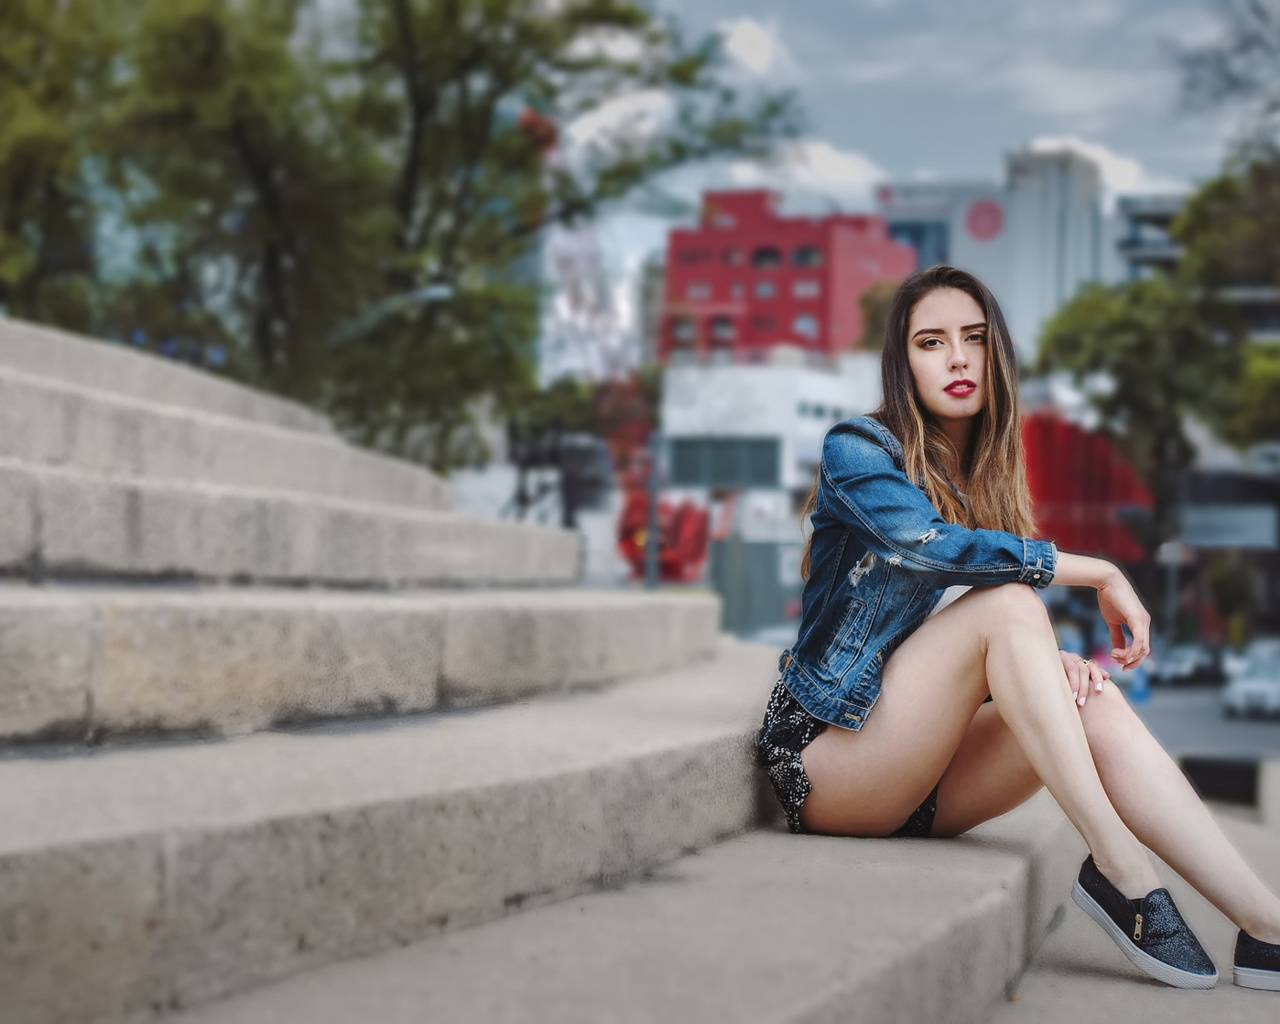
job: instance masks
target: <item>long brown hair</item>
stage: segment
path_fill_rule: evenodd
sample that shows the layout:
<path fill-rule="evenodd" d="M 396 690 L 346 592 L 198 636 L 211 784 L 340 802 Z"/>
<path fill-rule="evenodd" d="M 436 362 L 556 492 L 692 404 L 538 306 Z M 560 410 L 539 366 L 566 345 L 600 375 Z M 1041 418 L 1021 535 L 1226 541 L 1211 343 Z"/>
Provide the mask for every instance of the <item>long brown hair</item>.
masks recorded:
<path fill-rule="evenodd" d="M 888 428 L 903 445 L 907 477 L 917 482 L 945 521 L 971 528 L 999 529 L 1026 537 L 1034 531 L 1022 446 L 1016 358 L 1004 316 L 991 292 L 974 275 L 950 266 L 938 265 L 911 275 L 898 287 L 887 315 L 881 363 L 882 403 L 872 415 Z M 977 415 L 967 451 L 959 453 L 920 400 L 908 359 L 908 333 L 911 313 L 922 298 L 934 290 L 952 288 L 968 294 L 983 309 L 987 326 L 983 408 Z M 966 469 L 967 489 L 963 502 L 950 485 L 944 468 L 948 463 Z M 810 573 L 811 537 L 806 542 L 801 567 L 803 579 Z M 815 510 L 818 484 L 816 479 L 803 512 L 806 517 Z"/>

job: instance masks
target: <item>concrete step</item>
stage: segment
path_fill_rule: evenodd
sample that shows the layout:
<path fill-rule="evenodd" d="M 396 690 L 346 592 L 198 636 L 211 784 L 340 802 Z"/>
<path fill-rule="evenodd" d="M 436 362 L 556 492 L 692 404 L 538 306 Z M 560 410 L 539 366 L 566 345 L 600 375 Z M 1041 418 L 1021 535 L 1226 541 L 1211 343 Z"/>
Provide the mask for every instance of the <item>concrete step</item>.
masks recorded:
<path fill-rule="evenodd" d="M 858 840 L 790 836 L 776 828 L 739 837 L 647 873 L 615 891 L 583 896 L 393 951 L 304 973 L 267 987 L 177 1015 L 175 1024 L 267 1024 L 273 1022 L 416 1024 L 420 1021 L 477 1024 L 495 1022 L 733 1024 L 857 1021 L 861 1024 L 960 1024 L 982 1021 L 1025 965 L 1069 891 L 1078 860 L 1073 831 L 1053 802 L 1044 796 L 958 840 Z"/>
<path fill-rule="evenodd" d="M 573 532 L 518 523 L 481 520 L 449 513 L 236 487 L 118 478 L 0 458 L 0 574 L 21 574 L 30 579 L 85 578 L 181 579 L 367 587 L 553 585 L 574 582 L 578 577 L 579 541 Z"/>
<path fill-rule="evenodd" d="M 465 592 L 343 593 L 285 590 L 36 587 L 0 586 L 0 740 L 73 739 L 176 732 L 234 735 L 286 722 L 329 717 L 416 712 L 497 703 L 643 676 L 708 657 L 716 650 L 720 603 L 711 594 L 604 591 L 581 589 Z"/>
<path fill-rule="evenodd" d="M 332 426 L 324 416 L 300 404 L 233 383 L 225 378 L 141 351 L 18 320 L 0 317 L 0 366 L 25 373 L 142 400 L 305 431 L 332 433 Z"/>
<path fill-rule="evenodd" d="M 743 830 L 758 820 L 759 782 L 751 744 L 776 672 L 776 650 L 724 640 L 714 660 L 601 692 L 415 719 L 257 734 L 229 741 L 0 759 L 0 996 L 0 1019 L 9 1024 L 119 1020 L 152 1009 L 175 1008 L 243 990 L 306 968 L 373 952 L 598 886 Z"/>
<path fill-rule="evenodd" d="M 338 498 L 446 510 L 452 506 L 447 484 L 423 467 L 346 444 L 334 435 L 288 428 L 163 404 L 156 400 L 141 400 L 17 372 L 0 366 L 0 457 L 103 475 L 290 491 Z"/>

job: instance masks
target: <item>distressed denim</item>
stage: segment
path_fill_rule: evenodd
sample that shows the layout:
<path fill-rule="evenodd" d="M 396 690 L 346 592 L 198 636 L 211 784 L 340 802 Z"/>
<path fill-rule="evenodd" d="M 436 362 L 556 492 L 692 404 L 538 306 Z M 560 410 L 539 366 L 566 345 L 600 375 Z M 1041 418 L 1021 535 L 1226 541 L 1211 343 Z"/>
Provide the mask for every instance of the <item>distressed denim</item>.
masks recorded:
<path fill-rule="evenodd" d="M 920 487 L 906 476 L 902 445 L 886 427 L 870 417 L 857 417 L 836 425 L 825 437 L 819 474 L 816 508 L 812 515 L 811 573 L 802 594 L 802 617 L 796 645 L 782 654 L 778 665 L 786 687 L 808 712 L 823 722 L 860 731 L 880 694 L 882 666 L 895 648 L 922 623 L 949 585 L 990 586 L 1017 582 L 1044 589 L 1053 580 L 1058 552 L 1051 543 L 996 530 L 971 529 L 945 522 Z"/>

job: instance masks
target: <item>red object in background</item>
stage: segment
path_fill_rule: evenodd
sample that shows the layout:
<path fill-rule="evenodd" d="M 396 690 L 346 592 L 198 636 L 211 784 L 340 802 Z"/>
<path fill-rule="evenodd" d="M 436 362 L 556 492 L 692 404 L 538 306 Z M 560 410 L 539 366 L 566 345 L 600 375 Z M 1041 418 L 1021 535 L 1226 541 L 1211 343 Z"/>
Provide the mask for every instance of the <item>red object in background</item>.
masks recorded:
<path fill-rule="evenodd" d="M 1108 438 L 1089 432 L 1046 407 L 1025 415 L 1021 429 L 1038 536 L 1055 541 L 1061 550 L 1106 557 L 1123 564 L 1145 561 L 1146 551 L 1123 524 L 1119 513 L 1125 507 L 1151 509 L 1153 499 L 1130 465 L 1121 458 Z"/>
<path fill-rule="evenodd" d="M 992 200 L 984 199 L 974 203 L 967 212 L 965 222 L 969 234 L 978 241 L 989 241 L 999 236 L 1004 227 L 1004 213 L 1000 205 Z"/>
<path fill-rule="evenodd" d="M 658 506 L 659 545 L 658 558 L 659 578 L 665 582 L 692 582 L 700 578 L 708 550 L 708 511 L 689 501 L 674 503 L 660 499 Z M 633 578 L 644 578 L 648 532 L 648 496 L 644 490 L 629 488 L 618 526 L 619 550 L 631 565 Z"/>
<path fill-rule="evenodd" d="M 558 130 L 555 122 L 538 111 L 532 108 L 524 108 L 517 119 L 517 125 L 535 144 L 544 156 L 555 149 L 558 141 Z"/>
<path fill-rule="evenodd" d="M 772 345 L 792 344 L 828 357 L 856 348 L 863 331 L 860 297 L 877 281 L 903 279 L 917 267 L 916 249 L 890 238 L 885 220 L 879 216 L 838 214 L 817 218 L 779 216 L 775 211 L 778 195 L 766 190 L 705 192 L 699 227 L 673 230 L 668 235 L 665 294 L 657 352 L 664 365 L 674 349 L 728 352 L 742 361 L 760 360 Z"/>

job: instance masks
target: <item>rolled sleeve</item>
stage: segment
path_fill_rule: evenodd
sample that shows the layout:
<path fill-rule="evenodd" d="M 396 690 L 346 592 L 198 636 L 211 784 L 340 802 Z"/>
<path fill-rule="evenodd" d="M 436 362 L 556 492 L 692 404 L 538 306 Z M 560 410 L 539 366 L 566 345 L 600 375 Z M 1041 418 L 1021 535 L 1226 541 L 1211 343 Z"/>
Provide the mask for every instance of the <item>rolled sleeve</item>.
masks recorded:
<path fill-rule="evenodd" d="M 1057 549 L 1053 543 L 1032 538 L 1024 538 L 1025 548 L 1022 571 L 1018 581 L 1030 585 L 1037 589 L 1043 589 L 1052 583 L 1056 571 Z"/>

